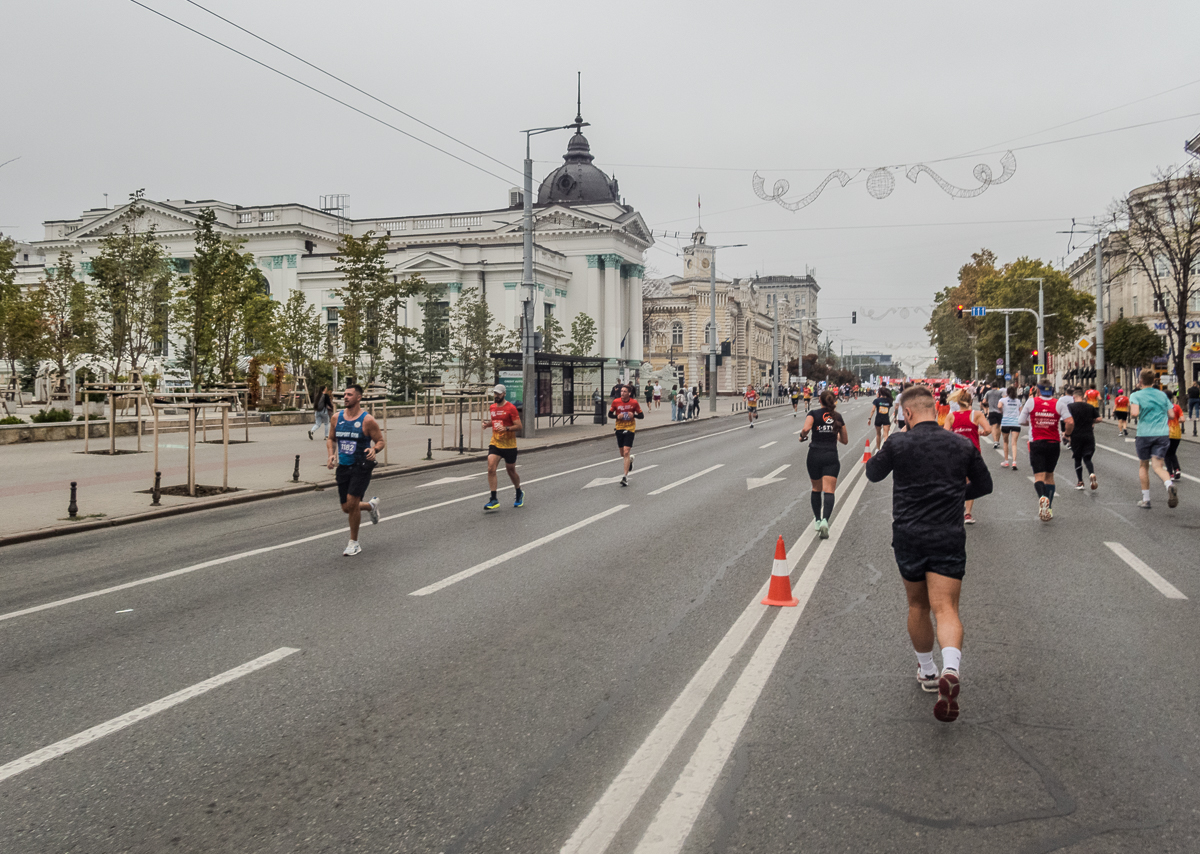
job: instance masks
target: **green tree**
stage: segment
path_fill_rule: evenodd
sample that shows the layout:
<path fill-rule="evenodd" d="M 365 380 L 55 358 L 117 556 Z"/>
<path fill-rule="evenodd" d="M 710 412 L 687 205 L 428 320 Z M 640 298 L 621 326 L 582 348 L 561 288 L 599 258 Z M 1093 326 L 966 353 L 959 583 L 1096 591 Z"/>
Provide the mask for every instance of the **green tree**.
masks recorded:
<path fill-rule="evenodd" d="M 103 237 L 99 254 L 93 261 L 92 276 L 97 285 L 96 313 L 93 320 L 98 348 L 110 361 L 114 375 L 120 375 L 123 361 L 128 358 L 131 370 L 140 370 L 151 351 L 166 338 L 171 288 L 174 277 L 174 265 L 156 238 L 154 225 L 138 232 L 137 226 L 146 209 L 139 203 L 145 191 L 139 190 L 129 196 L 133 202 L 122 222 L 120 231 Z"/>
<path fill-rule="evenodd" d="M 216 259 L 208 312 L 212 333 L 212 362 L 216 381 L 230 382 L 239 375 L 238 364 L 243 354 L 259 355 L 266 343 L 269 351 L 273 342 L 261 340 L 270 332 L 262 327 L 271 310 L 265 277 L 258 269 L 253 254 L 240 252 L 241 242 L 226 240 L 220 258 Z M 274 353 L 269 353 L 267 358 L 258 358 L 264 365 Z"/>
<path fill-rule="evenodd" d="M 445 366 L 449 354 L 450 340 L 449 306 L 444 300 L 444 287 L 440 285 L 432 285 L 427 291 L 422 305 L 424 318 L 420 334 L 420 360 L 423 382 L 434 382 Z"/>
<path fill-rule="evenodd" d="M 18 357 L 16 343 L 20 336 L 19 332 L 22 297 L 21 288 L 15 282 L 15 260 L 17 252 L 16 244 L 11 238 L 0 235 L 0 357 L 8 362 L 10 375 L 16 376 L 16 361 Z"/>
<path fill-rule="evenodd" d="M 547 313 L 544 318 L 543 326 L 538 330 L 542 333 L 543 338 L 542 343 L 542 352 L 551 353 L 557 352 L 557 348 L 564 336 L 564 331 L 558 320 L 552 314 Z"/>
<path fill-rule="evenodd" d="M 343 304 L 339 312 L 339 332 L 348 366 L 355 374 L 362 366 L 368 379 L 374 378 L 387 342 L 387 304 L 399 287 L 392 281 L 391 268 L 386 261 L 387 247 L 386 235 L 375 239 L 373 231 L 368 231 L 361 239 L 349 234 L 342 235 L 335 267 L 344 280 L 343 286 L 334 291 Z"/>
<path fill-rule="evenodd" d="M 1122 317 L 1105 326 L 1105 353 L 1110 364 L 1125 371 L 1136 370 L 1150 366 L 1154 358 L 1163 355 L 1166 350 L 1166 340 L 1143 323 Z"/>
<path fill-rule="evenodd" d="M 59 376 L 64 377 L 77 358 L 90 351 L 92 340 L 88 287 L 76 277 L 74 264 L 70 254 L 65 250 L 60 253 L 57 265 L 49 270 L 30 295 L 37 313 L 45 356 L 54 362 Z"/>
<path fill-rule="evenodd" d="M 491 353 L 497 351 L 501 343 L 501 337 L 494 331 L 495 319 L 476 287 L 465 287 L 461 292 L 450 313 L 450 355 L 454 361 L 460 385 L 467 385 L 473 382 L 486 382 L 493 372 Z"/>
<path fill-rule="evenodd" d="M 422 301 L 431 294 L 441 294 L 441 288 L 430 284 L 421 275 L 413 273 L 400 282 L 389 295 L 385 303 L 385 326 L 390 331 L 391 345 L 391 359 L 388 365 L 388 385 L 391 393 L 406 399 L 411 398 L 420 384 L 419 376 L 422 358 L 417 329 L 406 324 L 408 299 Z"/>
<path fill-rule="evenodd" d="M 591 355 L 596 342 L 597 328 L 595 320 L 584 312 L 580 312 L 573 319 L 571 325 L 571 340 L 568 346 L 568 354 L 578 356 L 586 356 Z"/>
<path fill-rule="evenodd" d="M 296 377 L 306 374 L 310 364 L 319 357 L 325 336 L 325 331 L 316 308 L 300 290 L 293 290 L 278 313 L 277 324 L 279 346 L 290 367 L 292 375 Z"/>
<path fill-rule="evenodd" d="M 971 255 L 971 263 L 963 265 L 958 271 L 958 284 L 944 289 L 935 295 L 935 305 L 925 329 L 930 335 L 930 343 L 936 347 L 940 365 L 939 370 L 952 371 L 960 377 L 972 376 L 975 358 L 971 335 L 978 335 L 978 320 L 965 312 L 961 320 L 957 315 L 957 306 L 962 305 L 966 310 L 980 303 L 980 290 L 983 282 L 997 274 L 995 253 L 985 248 Z"/>
<path fill-rule="evenodd" d="M 218 285 L 217 280 L 226 261 L 229 244 L 216 230 L 216 218 L 212 209 L 204 209 L 197 214 L 199 220 L 195 233 L 195 248 L 190 274 L 181 278 L 179 291 L 173 303 L 172 312 L 179 326 L 188 354 L 188 369 L 194 388 L 199 388 L 202 382 L 211 378 L 214 370 L 214 300 Z"/>

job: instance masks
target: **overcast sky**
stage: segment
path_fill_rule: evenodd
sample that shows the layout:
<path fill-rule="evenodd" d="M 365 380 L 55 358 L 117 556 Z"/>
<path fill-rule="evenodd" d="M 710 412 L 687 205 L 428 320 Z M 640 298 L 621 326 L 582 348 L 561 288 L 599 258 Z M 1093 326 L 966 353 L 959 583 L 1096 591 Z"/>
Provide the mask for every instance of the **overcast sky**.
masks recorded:
<path fill-rule="evenodd" d="M 1062 264 L 1071 219 L 1102 215 L 1112 200 L 1151 180 L 1155 169 L 1184 161 L 1183 142 L 1200 129 L 1200 112 L 1200 2 L 829 3 L 795 2 L 417 3 L 374 0 L 202 0 L 204 6 L 510 165 L 509 170 L 318 74 L 182 0 L 142 2 L 501 176 L 487 175 L 263 69 L 127 0 L 7 0 L 1 69 L 9 104 L 0 143 L 0 170 L 0 230 L 25 240 L 42 238 L 41 222 L 118 202 L 141 186 L 151 198 L 221 199 L 235 204 L 316 203 L 320 194 L 349 193 L 351 216 L 365 218 L 500 207 L 520 178 L 524 128 L 570 122 L 575 114 L 575 71 L 583 71 L 583 113 L 597 166 L 619 178 L 622 193 L 655 230 L 692 232 L 698 194 L 710 242 L 750 244 L 717 253 L 723 275 L 798 274 L 815 267 L 825 328 L 839 347 L 931 357 L 923 326 L 932 297 L 981 246 L 1009 261 L 1023 254 Z M 911 184 L 900 169 L 892 195 L 879 201 L 866 192 L 865 177 L 874 167 L 927 163 L 952 185 L 977 187 L 972 170 L 983 162 L 999 177 L 1001 152 L 1015 148 L 1017 174 L 975 198 L 951 199 L 926 174 Z M 834 168 L 856 176 L 844 189 L 833 181 L 816 202 L 794 213 L 754 196 L 751 174 L 790 181 L 789 201 L 805 196 Z M 561 162 L 568 133 L 535 137 L 535 182 Z M 661 275 L 680 272 L 679 239 L 660 238 L 646 260 Z M 1150 122 L 1146 127 L 1020 148 Z M 932 163 L 968 151 L 976 157 Z"/>

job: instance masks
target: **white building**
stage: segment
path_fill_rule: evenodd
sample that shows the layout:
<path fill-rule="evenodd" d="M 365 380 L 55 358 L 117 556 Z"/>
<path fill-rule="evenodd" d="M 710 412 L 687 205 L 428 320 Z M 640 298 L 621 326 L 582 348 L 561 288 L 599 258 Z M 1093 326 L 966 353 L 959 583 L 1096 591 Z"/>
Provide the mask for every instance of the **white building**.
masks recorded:
<path fill-rule="evenodd" d="M 520 190 L 510 190 L 503 206 L 484 210 L 346 219 L 335 206 L 315 207 L 297 203 L 245 206 L 214 200 L 140 200 L 146 211 L 139 228 L 155 226 L 157 236 L 182 273 L 190 269 L 198 212 L 212 208 L 221 233 L 244 239 L 243 251 L 252 253 L 268 279 L 272 298 L 284 301 L 292 290 L 301 290 L 331 324 L 337 322 L 338 300 L 333 291 L 341 285 L 334 262 L 341 233 L 386 235 L 389 259 L 398 280 L 417 272 L 431 283 L 445 285 L 446 300 L 452 306 L 465 286 L 479 289 L 497 320 L 511 330 L 519 322 L 522 269 L 522 198 Z M 588 142 L 577 126 L 561 165 L 542 180 L 534 210 L 534 279 L 538 287 L 534 323 L 540 327 L 550 312 L 567 331 L 576 314 L 584 311 L 596 321 L 599 338 L 593 352 L 617 368 L 640 366 L 642 359 L 642 286 L 644 254 L 654 241 L 641 215 L 619 197 L 617 183 L 594 165 Z M 36 261 L 19 270 L 21 283 L 33 285 L 64 249 L 72 255 L 80 271 L 86 276 L 105 236 L 119 230 L 130 206 L 88 210 L 76 218 L 45 221 L 45 236 L 28 250 Z M 424 307 L 410 304 L 408 325 L 421 327 Z"/>

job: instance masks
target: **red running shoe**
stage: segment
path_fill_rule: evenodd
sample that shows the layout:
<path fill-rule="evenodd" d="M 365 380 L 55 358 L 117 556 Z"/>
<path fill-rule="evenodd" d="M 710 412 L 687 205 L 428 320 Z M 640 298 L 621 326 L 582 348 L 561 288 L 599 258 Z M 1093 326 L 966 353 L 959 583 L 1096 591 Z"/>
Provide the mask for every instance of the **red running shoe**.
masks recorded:
<path fill-rule="evenodd" d="M 960 684 L 958 671 L 948 669 L 943 671 L 938 681 L 938 699 L 934 708 L 934 716 L 939 721 L 948 723 L 956 720 L 959 714 L 959 705 L 957 700 L 960 690 Z"/>

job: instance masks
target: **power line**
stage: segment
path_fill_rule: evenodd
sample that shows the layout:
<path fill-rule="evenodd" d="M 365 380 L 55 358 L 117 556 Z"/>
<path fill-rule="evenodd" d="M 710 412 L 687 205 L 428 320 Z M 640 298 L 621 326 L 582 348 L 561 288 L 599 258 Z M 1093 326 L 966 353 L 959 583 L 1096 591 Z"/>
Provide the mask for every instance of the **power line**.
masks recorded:
<path fill-rule="evenodd" d="M 194 0 L 185 1 L 207 13 L 313 69 L 394 111 L 492 161 L 520 175 L 524 174 L 514 167 L 490 155 L 451 135 L 336 75 L 316 65 L 288 50 L 209 9 Z"/>
<path fill-rule="evenodd" d="M 1049 223 L 1064 222 L 1070 219 L 1068 216 L 1060 218 L 1009 220 L 914 223 L 867 225 L 827 226 L 818 226 L 772 229 L 733 229 L 716 231 L 715 234 L 742 234 L 842 230 L 859 230 L 928 227 L 1006 224 L 1035 223 Z"/>
<path fill-rule="evenodd" d="M 337 103 L 359 114 L 468 166 L 491 176 L 511 186 L 511 181 L 413 134 L 344 101 L 335 96 L 294 77 L 219 40 L 173 18 L 137 0 L 130 0 L 130 2 L 252 62 L 289 80 L 321 96 Z"/>

